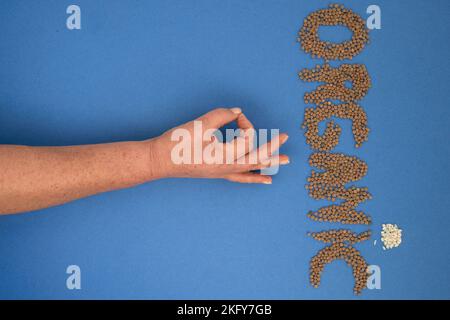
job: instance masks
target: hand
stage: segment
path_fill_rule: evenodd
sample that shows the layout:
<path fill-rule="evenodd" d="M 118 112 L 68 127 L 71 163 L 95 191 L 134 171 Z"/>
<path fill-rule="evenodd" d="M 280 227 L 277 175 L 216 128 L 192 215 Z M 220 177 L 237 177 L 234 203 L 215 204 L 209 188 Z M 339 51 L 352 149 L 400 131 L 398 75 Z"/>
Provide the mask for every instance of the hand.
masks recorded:
<path fill-rule="evenodd" d="M 170 177 L 213 178 L 220 178 L 235 182 L 246 183 L 257 183 L 272 184 L 272 176 L 261 175 L 255 171 L 278 165 L 284 165 L 290 163 L 287 155 L 274 155 L 281 145 L 287 141 L 288 135 L 283 133 L 256 149 L 253 145 L 255 134 L 254 127 L 242 112 L 240 108 L 218 108 L 192 121 L 172 129 L 158 137 L 147 141 L 150 152 L 150 176 L 159 178 Z M 239 136 L 228 142 L 220 142 L 214 133 L 220 128 L 236 120 L 237 125 L 241 132 Z M 190 160 L 182 163 L 175 159 L 178 155 L 177 151 L 180 147 L 179 139 L 182 135 L 189 138 L 189 145 L 184 150 L 183 156 Z M 196 161 L 194 156 L 199 156 Z"/>

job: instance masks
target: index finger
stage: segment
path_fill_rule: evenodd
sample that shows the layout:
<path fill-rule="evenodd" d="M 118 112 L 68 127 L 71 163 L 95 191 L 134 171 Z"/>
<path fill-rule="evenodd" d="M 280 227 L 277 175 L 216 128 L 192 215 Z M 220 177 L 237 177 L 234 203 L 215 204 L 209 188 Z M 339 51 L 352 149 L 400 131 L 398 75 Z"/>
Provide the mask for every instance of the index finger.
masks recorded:
<path fill-rule="evenodd" d="M 202 121 L 204 128 L 209 129 L 218 129 L 231 122 L 236 120 L 243 111 L 239 108 L 217 108 L 205 114 L 197 119 L 197 121 Z"/>

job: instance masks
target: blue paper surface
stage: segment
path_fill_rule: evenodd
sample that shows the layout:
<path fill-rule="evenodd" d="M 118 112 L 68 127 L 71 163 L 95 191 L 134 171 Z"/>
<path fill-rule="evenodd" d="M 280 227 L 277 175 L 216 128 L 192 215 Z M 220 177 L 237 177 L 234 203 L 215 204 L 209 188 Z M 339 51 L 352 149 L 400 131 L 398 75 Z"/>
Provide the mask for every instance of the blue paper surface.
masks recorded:
<path fill-rule="evenodd" d="M 341 142 L 336 150 L 357 156 L 368 163 L 369 174 L 355 185 L 368 187 L 374 198 L 359 207 L 373 217 L 373 239 L 357 245 L 369 263 L 379 265 L 382 272 L 382 290 L 365 290 L 359 298 L 351 293 L 354 282 L 350 268 L 340 261 L 326 267 L 320 289 L 309 286 L 309 259 L 324 245 L 306 236 L 307 231 L 327 230 L 341 225 L 316 223 L 306 217 L 306 213 L 329 203 L 310 199 L 304 187 L 311 169 L 306 161 L 311 153 L 300 128 L 304 111 L 303 94 L 319 85 L 299 81 L 297 71 L 321 63 L 302 52 L 296 39 L 303 20 L 309 13 L 327 6 L 329 1 L 247 1 L 227 0 L 155 1 L 77 0 L 82 16 L 82 30 L 68 30 L 66 9 L 72 1 L 17 1 L 0 1 L 0 144 L 67 145 L 143 139 L 155 136 L 174 126 L 190 120 L 218 106 L 240 106 L 257 128 L 278 128 L 291 136 L 282 151 L 291 157 L 291 165 L 281 168 L 272 185 L 243 185 L 214 180 L 161 180 L 129 189 L 98 195 L 60 206 L 28 214 L 0 217 L 0 298 L 64 298 L 211 299 L 215 298 L 256 299 L 356 299 L 450 298 L 449 253 L 450 202 L 449 191 L 450 128 L 449 65 L 450 1 L 376 0 L 382 11 L 382 29 L 370 31 L 371 43 L 352 62 L 366 64 L 374 86 L 360 103 L 367 113 L 371 130 L 368 142 L 359 149 L 354 149 L 349 121 L 338 121 L 343 127 Z M 403 230 L 403 243 L 397 249 L 382 251 L 379 236 L 382 223 L 397 223 Z M 73 264 L 80 266 L 82 274 L 82 290 L 66 289 L 66 267 Z M 366 19 L 369 0 L 342 2 Z M 323 30 L 324 36 L 333 40 L 348 35 L 347 30 Z M 351 230 L 364 231 L 365 226 L 355 226 Z"/>

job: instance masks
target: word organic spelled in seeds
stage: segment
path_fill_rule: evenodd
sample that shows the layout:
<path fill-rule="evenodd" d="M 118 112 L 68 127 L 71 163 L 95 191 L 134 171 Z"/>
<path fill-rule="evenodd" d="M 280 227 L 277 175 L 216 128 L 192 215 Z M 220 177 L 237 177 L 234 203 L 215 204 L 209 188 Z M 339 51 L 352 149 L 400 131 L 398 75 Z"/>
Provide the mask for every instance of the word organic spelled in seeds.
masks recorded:
<path fill-rule="evenodd" d="M 402 230 L 398 228 L 399 227 L 395 224 L 383 224 L 382 227 L 381 235 L 381 239 L 383 243 L 383 250 L 390 249 L 397 247 L 401 244 L 402 238 Z"/>
<path fill-rule="evenodd" d="M 332 4 L 326 9 L 322 9 L 312 13 L 304 20 L 298 39 L 303 50 L 314 58 L 320 58 L 325 60 L 323 65 L 317 65 L 311 69 L 304 69 L 299 74 L 300 79 L 307 82 L 322 82 L 320 86 L 304 95 L 304 102 L 315 106 L 305 109 L 304 119 L 302 127 L 305 131 L 306 142 L 315 152 L 310 156 L 309 165 L 319 171 L 312 170 L 306 188 L 312 198 L 340 203 L 324 207 L 315 212 L 310 212 L 306 215 L 314 221 L 346 224 L 370 225 L 371 217 L 356 209 L 359 204 L 372 198 L 367 188 L 345 185 L 358 181 L 367 174 L 368 167 L 366 163 L 354 156 L 331 152 L 339 143 L 342 128 L 331 120 L 332 117 L 351 120 L 353 137 L 357 148 L 367 141 L 369 132 L 367 114 L 357 102 L 366 95 L 371 86 L 371 81 L 366 67 L 361 64 L 342 64 L 338 67 L 330 67 L 329 60 L 352 59 L 361 52 L 369 41 L 369 33 L 364 20 L 351 10 L 337 4 Z M 359 251 L 352 246 L 371 237 L 370 229 L 357 235 L 349 230 L 336 229 L 308 234 L 316 240 L 328 244 L 313 257 L 310 263 L 310 282 L 315 288 L 320 285 L 321 274 L 326 264 L 338 259 L 344 260 L 352 267 L 355 280 L 354 293 L 359 294 L 366 286 L 368 275 L 366 262 Z M 338 44 L 321 40 L 318 33 L 320 26 L 339 26 L 346 26 L 353 34 L 350 40 Z M 323 135 L 319 135 L 319 124 L 328 119 Z M 351 82 L 351 86 L 345 85 Z"/>

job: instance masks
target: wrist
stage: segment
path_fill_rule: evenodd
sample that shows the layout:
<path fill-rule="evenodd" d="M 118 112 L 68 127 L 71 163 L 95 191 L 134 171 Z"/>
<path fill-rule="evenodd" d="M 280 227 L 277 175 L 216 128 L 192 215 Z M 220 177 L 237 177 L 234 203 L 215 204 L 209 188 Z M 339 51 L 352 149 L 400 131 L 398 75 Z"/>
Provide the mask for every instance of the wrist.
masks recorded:
<path fill-rule="evenodd" d="M 145 177 L 147 181 L 155 180 L 169 177 L 171 176 L 170 169 L 170 156 L 168 160 L 165 153 L 158 137 L 157 137 L 142 142 L 143 146 L 143 150 L 146 154 L 147 159 L 146 164 Z"/>

